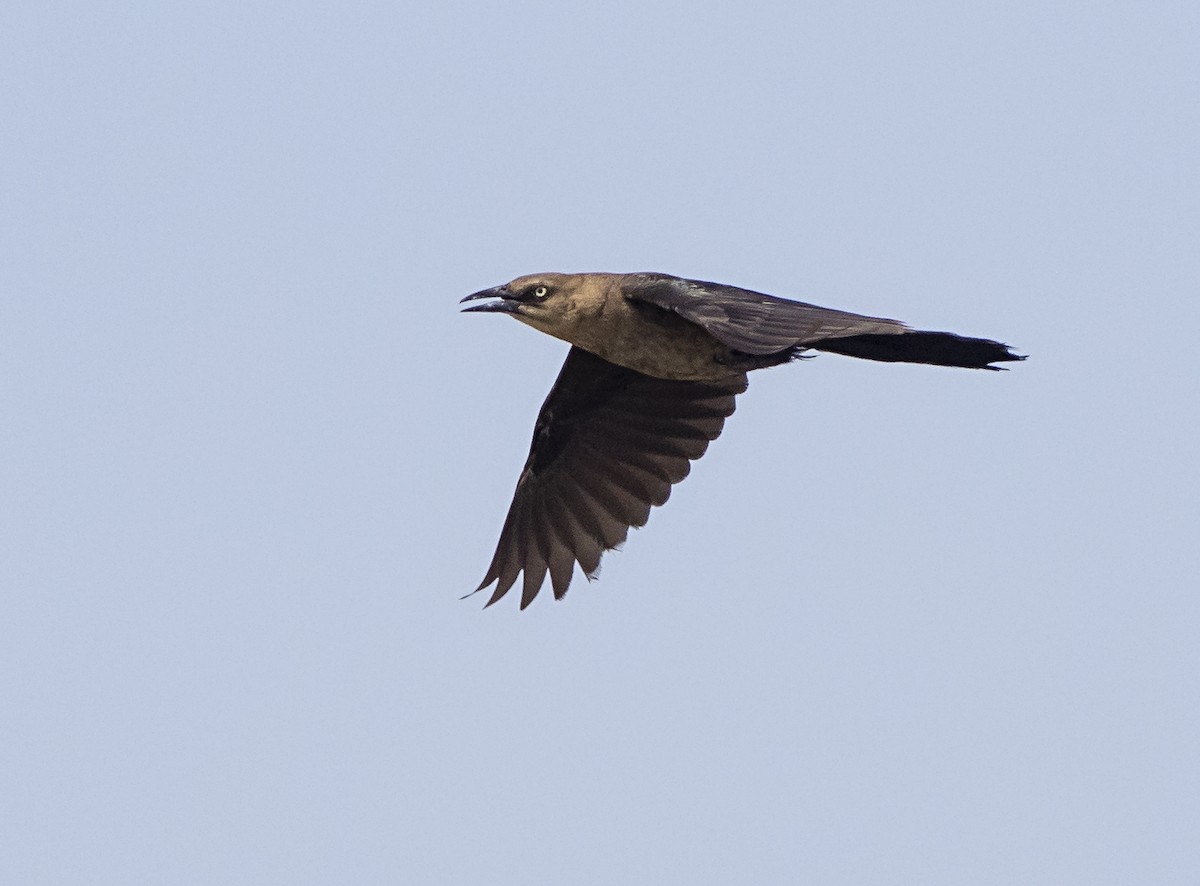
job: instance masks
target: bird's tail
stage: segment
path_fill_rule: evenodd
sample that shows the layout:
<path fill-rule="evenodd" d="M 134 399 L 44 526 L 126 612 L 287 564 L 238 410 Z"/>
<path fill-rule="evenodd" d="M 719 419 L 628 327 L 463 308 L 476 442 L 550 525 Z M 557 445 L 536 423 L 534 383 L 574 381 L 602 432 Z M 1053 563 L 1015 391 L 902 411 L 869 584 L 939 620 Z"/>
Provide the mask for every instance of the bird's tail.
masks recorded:
<path fill-rule="evenodd" d="M 986 339 L 965 337 L 950 333 L 914 330 L 896 334 L 864 334 L 821 340 L 807 344 L 808 348 L 865 359 L 887 362 L 905 362 L 978 369 L 999 370 L 1004 369 L 991 363 L 1025 360 L 1025 356 L 1015 354 L 1006 344 Z"/>

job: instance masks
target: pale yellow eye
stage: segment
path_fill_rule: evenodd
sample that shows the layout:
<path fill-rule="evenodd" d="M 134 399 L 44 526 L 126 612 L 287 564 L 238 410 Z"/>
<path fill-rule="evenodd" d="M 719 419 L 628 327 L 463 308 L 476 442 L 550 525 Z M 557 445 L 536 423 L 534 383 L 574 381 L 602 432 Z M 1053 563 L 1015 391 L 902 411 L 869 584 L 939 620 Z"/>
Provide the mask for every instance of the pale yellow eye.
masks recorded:
<path fill-rule="evenodd" d="M 540 286 L 535 289 L 534 293 L 535 297 L 540 299 L 545 298 L 548 294 L 548 290 L 546 286 Z"/>

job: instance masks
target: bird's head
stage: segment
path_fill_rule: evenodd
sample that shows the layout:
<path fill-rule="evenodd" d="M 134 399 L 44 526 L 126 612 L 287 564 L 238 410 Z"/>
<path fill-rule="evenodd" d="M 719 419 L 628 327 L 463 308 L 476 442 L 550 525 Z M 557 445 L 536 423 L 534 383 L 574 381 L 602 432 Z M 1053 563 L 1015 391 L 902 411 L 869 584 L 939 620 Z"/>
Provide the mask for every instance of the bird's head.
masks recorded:
<path fill-rule="evenodd" d="M 519 320 L 542 331 L 561 336 L 564 330 L 570 323 L 569 316 L 573 314 L 579 297 L 585 287 L 580 286 L 583 275 L 545 273 L 519 277 L 508 283 L 468 295 L 461 302 L 482 302 L 465 308 L 463 312 L 494 312 L 507 313 Z"/>

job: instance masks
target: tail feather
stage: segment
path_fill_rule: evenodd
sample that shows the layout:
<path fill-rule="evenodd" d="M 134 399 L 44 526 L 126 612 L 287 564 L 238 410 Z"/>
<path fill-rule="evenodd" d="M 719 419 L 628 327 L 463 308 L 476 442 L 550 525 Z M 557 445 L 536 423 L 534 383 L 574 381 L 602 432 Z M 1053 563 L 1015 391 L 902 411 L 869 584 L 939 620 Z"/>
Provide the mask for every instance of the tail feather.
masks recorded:
<path fill-rule="evenodd" d="M 1025 360 L 1025 356 L 1016 354 L 1006 345 L 992 340 L 965 337 L 945 332 L 912 331 L 899 334 L 864 334 L 839 338 L 824 339 L 805 345 L 817 350 L 877 361 L 917 363 L 955 367 L 1000 370 L 1005 367 L 989 365 L 998 362 Z"/>

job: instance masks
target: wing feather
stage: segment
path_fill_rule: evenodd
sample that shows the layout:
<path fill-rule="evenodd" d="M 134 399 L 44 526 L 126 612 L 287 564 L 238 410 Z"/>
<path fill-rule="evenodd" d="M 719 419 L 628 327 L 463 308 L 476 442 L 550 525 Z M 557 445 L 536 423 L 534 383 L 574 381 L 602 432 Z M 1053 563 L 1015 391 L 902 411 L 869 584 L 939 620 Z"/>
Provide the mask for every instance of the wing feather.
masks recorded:
<path fill-rule="evenodd" d="M 623 289 L 627 298 L 669 310 L 700 326 L 731 349 L 747 354 L 764 355 L 803 347 L 818 341 L 860 335 L 892 335 L 906 333 L 907 327 L 898 321 L 855 314 L 790 300 L 727 285 L 681 278 L 663 274 L 632 274 Z"/>
<path fill-rule="evenodd" d="M 747 388 L 745 374 L 733 374 L 726 381 L 709 383 L 655 379 L 615 365 L 573 346 L 538 416 L 528 458 L 521 475 L 491 563 L 479 591 L 496 581 L 488 606 L 502 598 L 522 574 L 521 609 L 530 605 L 548 575 L 556 598 L 567 592 L 576 562 L 589 579 L 596 576 L 603 553 L 624 543 L 630 528 L 646 524 L 651 508 L 668 500 L 672 486 L 688 475 L 691 461 L 702 455 L 734 410 L 736 396 Z"/>

